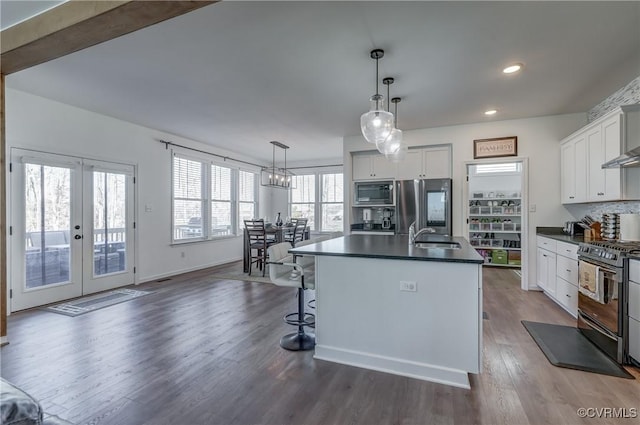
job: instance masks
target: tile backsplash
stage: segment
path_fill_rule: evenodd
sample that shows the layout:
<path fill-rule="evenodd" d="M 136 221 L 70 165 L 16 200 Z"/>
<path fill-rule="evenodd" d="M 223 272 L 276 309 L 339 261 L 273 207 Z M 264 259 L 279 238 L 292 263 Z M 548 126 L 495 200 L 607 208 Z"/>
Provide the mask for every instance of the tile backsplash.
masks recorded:
<path fill-rule="evenodd" d="M 623 201 L 619 202 L 594 203 L 588 204 L 565 204 L 564 206 L 575 219 L 580 219 L 586 215 L 589 215 L 598 221 L 601 221 L 603 213 L 640 213 L 640 201 Z"/>
<path fill-rule="evenodd" d="M 590 110 L 588 112 L 588 122 L 591 122 L 619 106 L 623 105 L 638 104 L 640 103 L 640 75 L 624 87 L 618 90 Z"/>

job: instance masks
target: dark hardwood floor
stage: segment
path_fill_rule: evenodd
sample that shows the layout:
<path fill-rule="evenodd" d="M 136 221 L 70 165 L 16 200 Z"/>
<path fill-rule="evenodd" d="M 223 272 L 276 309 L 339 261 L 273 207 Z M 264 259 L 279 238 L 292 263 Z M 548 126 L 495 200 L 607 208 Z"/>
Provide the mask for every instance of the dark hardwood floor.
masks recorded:
<path fill-rule="evenodd" d="M 168 281 L 143 284 L 137 289 L 153 290 L 153 294 L 73 318 L 38 310 L 25 311 L 8 317 L 9 345 L 0 348 L 2 376 L 20 386 L 40 400 L 45 410 L 79 424 L 161 425 L 234 424 L 601 424 L 634 423 L 639 419 L 579 418 L 577 408 L 640 408 L 640 380 L 624 379 L 552 367 L 521 324 L 520 319 L 570 325 L 576 321 L 541 293 L 520 291 L 518 278 L 512 270 L 484 268 L 484 309 L 488 316 L 484 323 L 484 369 L 481 375 L 471 375 L 472 391 L 312 359 L 313 352 L 289 352 L 278 347 L 279 338 L 293 329 L 281 321 L 282 314 L 296 310 L 295 290 L 266 284 L 212 279 L 213 268 L 177 276 Z M 639 370 L 630 370 L 639 379 Z"/>

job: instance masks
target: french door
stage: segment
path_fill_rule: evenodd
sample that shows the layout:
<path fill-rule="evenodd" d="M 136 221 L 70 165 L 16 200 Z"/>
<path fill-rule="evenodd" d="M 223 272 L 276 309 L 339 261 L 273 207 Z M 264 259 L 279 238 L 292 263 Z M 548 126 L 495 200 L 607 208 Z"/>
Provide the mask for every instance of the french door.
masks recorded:
<path fill-rule="evenodd" d="M 11 312 L 72 298 L 134 283 L 134 166 L 18 149 L 12 149 L 11 158 L 11 227 L 10 242 L 11 268 L 10 272 Z"/>

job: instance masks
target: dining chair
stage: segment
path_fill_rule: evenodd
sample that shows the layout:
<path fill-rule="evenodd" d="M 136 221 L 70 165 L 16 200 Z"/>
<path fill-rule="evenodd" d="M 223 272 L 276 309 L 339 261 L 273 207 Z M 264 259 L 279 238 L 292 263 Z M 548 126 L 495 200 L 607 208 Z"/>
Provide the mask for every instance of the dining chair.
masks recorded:
<path fill-rule="evenodd" d="M 294 227 L 292 232 L 288 234 L 285 234 L 284 240 L 291 243 L 295 247 L 298 242 L 304 240 L 304 236 L 308 220 L 308 218 L 293 218 L 292 223 Z"/>
<path fill-rule="evenodd" d="M 264 222 L 261 218 L 257 220 L 244 220 L 245 227 L 248 239 L 249 275 L 251 275 L 252 268 L 252 264 L 256 264 L 261 271 L 262 269 L 262 275 L 265 276 L 266 268 L 267 250 L 269 246 L 276 243 L 268 240 Z"/>

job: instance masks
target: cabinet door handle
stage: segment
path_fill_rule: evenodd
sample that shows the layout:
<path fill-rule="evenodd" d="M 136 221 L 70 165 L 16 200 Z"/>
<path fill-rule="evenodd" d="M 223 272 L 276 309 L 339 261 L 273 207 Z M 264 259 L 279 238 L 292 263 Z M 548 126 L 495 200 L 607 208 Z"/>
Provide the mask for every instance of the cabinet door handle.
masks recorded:
<path fill-rule="evenodd" d="M 574 199 L 574 196 L 570 196 L 569 199 Z"/>
<path fill-rule="evenodd" d="M 566 269 L 566 271 L 570 273 L 572 271 L 570 269 Z"/>
<path fill-rule="evenodd" d="M 571 295 L 567 294 L 565 295 L 570 298 L 571 298 Z"/>

